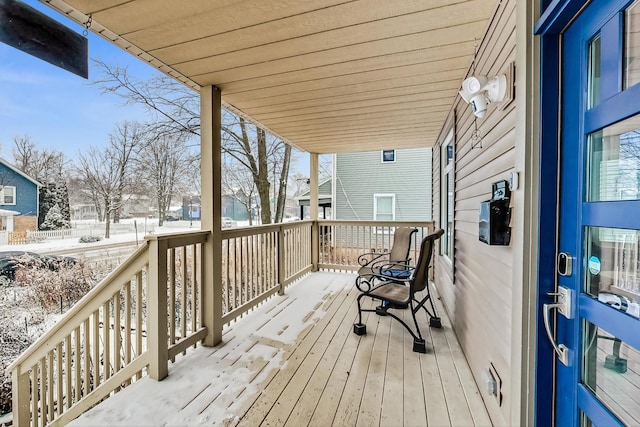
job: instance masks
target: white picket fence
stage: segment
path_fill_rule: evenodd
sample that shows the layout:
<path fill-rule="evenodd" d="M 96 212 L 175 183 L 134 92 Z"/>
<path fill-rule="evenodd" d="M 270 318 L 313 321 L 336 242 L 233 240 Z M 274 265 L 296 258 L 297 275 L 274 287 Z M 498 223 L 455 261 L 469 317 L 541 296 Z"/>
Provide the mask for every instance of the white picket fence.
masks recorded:
<path fill-rule="evenodd" d="M 74 225 L 71 229 L 57 230 L 14 232 L 0 231 L 0 245 L 11 245 L 42 242 L 50 240 L 75 239 L 85 236 L 97 236 L 104 237 L 105 233 L 105 224 L 87 224 L 82 223 Z M 119 223 L 117 224 L 110 224 L 110 235 L 129 233 L 133 233 L 137 231 L 133 223 Z M 153 232 L 154 226 L 150 224 L 145 224 L 143 229 L 138 225 L 138 232 L 143 233 L 148 233 Z"/>

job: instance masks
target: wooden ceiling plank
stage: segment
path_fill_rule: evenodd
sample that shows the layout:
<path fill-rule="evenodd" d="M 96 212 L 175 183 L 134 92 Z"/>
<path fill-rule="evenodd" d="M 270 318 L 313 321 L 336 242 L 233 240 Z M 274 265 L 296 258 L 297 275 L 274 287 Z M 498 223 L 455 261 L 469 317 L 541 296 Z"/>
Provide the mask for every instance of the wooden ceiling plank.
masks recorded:
<path fill-rule="evenodd" d="M 326 10 L 326 16 L 316 19 L 315 14 L 294 16 L 290 18 L 248 28 L 242 31 L 234 31 L 202 38 L 158 49 L 150 49 L 150 45 L 129 36 L 131 43 L 142 45 L 158 58 L 171 58 L 172 65 L 194 60 L 215 57 L 222 69 L 296 56 L 312 52 L 359 44 L 442 28 L 457 26 L 471 22 L 486 22 L 488 17 L 487 0 L 469 0 L 465 2 L 425 10 L 425 1 L 418 1 L 417 7 L 407 7 L 416 1 L 388 2 L 365 2 L 349 3 L 354 9 L 348 13 L 339 13 L 333 8 Z M 406 14 L 400 14 L 399 8 L 406 8 Z M 207 26 L 213 30 L 214 26 L 209 22 Z M 322 28 L 314 28 L 319 24 Z"/>
<path fill-rule="evenodd" d="M 276 105 L 302 101 L 312 101 L 324 99 L 325 97 L 336 98 L 340 96 L 360 98 L 370 96 L 378 91 L 389 91 L 417 88 L 423 85 L 427 87 L 432 84 L 435 90 L 442 84 L 450 84 L 455 81 L 458 88 L 461 81 L 458 75 L 463 75 L 466 68 L 460 68 L 422 75 L 418 80 L 415 75 L 401 76 L 392 79 L 351 83 L 345 86 L 337 86 L 301 91 L 293 91 L 283 90 L 278 87 L 264 89 L 252 92 L 244 92 L 233 94 L 223 93 L 229 100 L 250 107 Z"/>
<path fill-rule="evenodd" d="M 365 112 L 359 111 L 349 112 L 345 112 L 340 115 L 303 119 L 296 119 L 295 123 L 311 125 L 322 123 L 349 123 L 356 120 L 365 119 L 372 120 L 400 115 L 410 112 L 416 114 L 423 114 L 425 118 L 430 114 L 449 110 L 449 106 L 435 106 L 437 107 L 409 108 L 403 109 L 399 108 L 391 111 L 375 111 Z M 294 122 L 283 119 L 267 120 L 263 121 L 265 125 L 273 128 L 277 131 L 279 125 Z"/>
<path fill-rule="evenodd" d="M 351 109 L 374 105 L 384 105 L 389 103 L 420 100 L 436 100 L 444 98 L 451 99 L 451 90 L 442 90 L 438 91 L 403 91 L 393 92 L 391 91 L 384 95 L 367 97 L 366 99 L 359 98 L 347 101 L 343 99 L 336 99 L 333 103 L 331 99 L 324 99 L 320 101 L 310 102 L 305 105 L 301 103 L 297 103 L 293 105 L 283 105 L 259 108 L 244 108 L 247 114 L 270 118 L 281 116 L 291 116 L 303 114 L 309 114 L 324 111 L 328 108 L 333 108 L 337 110 Z"/>
<path fill-rule="evenodd" d="M 424 96 L 406 97 L 402 99 L 390 100 L 389 98 L 376 100 L 376 102 L 366 101 L 361 103 L 346 105 L 348 106 L 340 105 L 319 107 L 310 111 L 284 112 L 265 113 L 260 115 L 261 119 L 267 121 L 282 119 L 293 120 L 302 120 L 312 117 L 316 118 L 331 117 L 345 113 L 349 113 L 354 111 L 359 112 L 378 111 L 385 110 L 390 112 L 396 109 L 419 108 L 441 106 L 451 106 L 455 98 L 450 93 L 436 98 L 425 98 Z M 250 111 L 246 112 L 251 115 Z"/>
<path fill-rule="evenodd" d="M 358 73 L 364 71 L 389 68 L 390 63 L 395 67 L 399 67 L 444 60 L 463 56 L 467 57 L 473 54 L 475 44 L 471 41 L 449 45 L 423 49 L 416 51 L 410 51 L 371 57 L 363 59 L 351 60 L 347 58 L 335 58 L 345 60 L 329 65 L 307 68 L 305 64 L 300 64 L 299 69 L 280 73 L 266 65 L 262 66 L 260 70 L 254 68 L 251 73 L 244 73 L 242 69 L 237 71 L 231 70 L 206 74 L 206 80 L 216 81 L 218 85 L 223 86 L 227 84 L 258 79 L 277 79 L 284 82 L 288 82 L 328 77 L 337 75 Z M 177 66 L 178 71 L 198 79 L 202 77 L 187 72 Z"/>
<path fill-rule="evenodd" d="M 260 61 L 258 57 L 249 52 L 242 51 L 238 53 L 232 52 L 224 54 L 202 58 L 194 57 L 192 61 L 178 62 L 170 55 L 163 56 L 167 61 L 190 75 L 197 75 L 213 71 L 224 71 L 230 68 L 236 69 L 249 75 L 259 73 L 261 69 L 267 66 L 275 72 L 284 72 L 300 69 L 301 65 L 307 68 L 329 65 L 336 63 L 401 52 L 406 52 L 435 47 L 467 42 L 473 43 L 475 37 L 481 34 L 486 25 L 486 21 L 474 21 L 452 26 L 430 29 L 424 31 L 385 38 L 377 38 L 369 41 L 353 44 L 334 46 L 328 56 L 325 41 L 320 41 L 316 46 L 309 46 L 314 51 L 290 55 L 289 44 L 299 43 L 297 39 L 287 43 L 282 43 L 281 50 L 275 52 L 282 57 L 271 57 L 266 61 Z"/>
<path fill-rule="evenodd" d="M 285 91 L 292 91 L 329 88 L 336 86 L 347 86 L 361 82 L 386 80 L 410 76 L 415 76 L 416 83 L 424 82 L 423 78 L 431 73 L 436 73 L 456 69 L 463 69 L 469 65 L 469 56 L 462 56 L 455 58 L 451 58 L 444 60 L 398 67 L 390 63 L 388 69 L 368 70 L 356 73 L 330 76 L 321 79 L 317 78 L 284 83 L 276 78 L 264 78 L 219 85 L 223 94 L 250 91 L 257 91 L 272 87 L 280 87 Z M 463 76 L 460 76 L 461 81 Z"/>
<path fill-rule="evenodd" d="M 305 99 L 301 101 L 285 102 L 272 105 L 260 105 L 252 107 L 245 104 L 245 110 L 254 114 L 270 113 L 276 111 L 297 111 L 320 106 L 333 105 L 338 105 L 369 101 L 375 101 L 381 98 L 392 98 L 401 97 L 414 94 L 421 94 L 425 96 L 450 96 L 452 92 L 459 88 L 460 83 L 457 79 L 445 82 L 423 85 L 416 85 L 405 87 L 381 90 L 377 93 L 376 91 L 352 94 L 337 93 L 333 98 L 329 96 L 325 97 Z"/>
<path fill-rule="evenodd" d="M 301 16 L 313 15 L 315 12 L 343 4 L 355 2 L 353 0 L 245 0 L 228 2 L 219 7 L 218 0 L 204 0 L 207 4 L 194 13 L 186 13 L 176 18 L 163 20 L 163 22 L 151 22 L 141 25 L 135 22 L 131 22 L 129 27 L 122 33 L 125 37 L 133 42 L 146 46 L 150 51 L 175 46 L 186 43 L 195 43 L 215 37 L 219 37 L 230 34 L 240 42 L 239 35 L 243 33 L 253 33 L 257 28 L 266 26 L 271 28 L 285 26 L 288 20 Z M 176 11 L 180 11 L 183 3 L 189 4 L 192 0 L 182 1 L 170 0 L 175 6 Z"/>

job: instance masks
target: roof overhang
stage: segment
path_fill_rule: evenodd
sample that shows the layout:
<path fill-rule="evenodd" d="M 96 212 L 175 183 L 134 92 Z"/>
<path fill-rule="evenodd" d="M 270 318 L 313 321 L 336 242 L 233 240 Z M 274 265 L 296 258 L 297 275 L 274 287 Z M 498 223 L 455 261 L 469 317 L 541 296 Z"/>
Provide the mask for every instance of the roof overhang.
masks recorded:
<path fill-rule="evenodd" d="M 316 153 L 330 153 L 423 147 L 433 145 L 469 68 L 477 45 L 496 6 L 497 0 L 421 0 L 415 1 L 343 0 L 67 0 L 41 0 L 83 25 L 91 14 L 91 30 L 196 90 L 205 85 L 216 85 L 221 91 L 225 107 L 243 116 L 303 150 Z"/>

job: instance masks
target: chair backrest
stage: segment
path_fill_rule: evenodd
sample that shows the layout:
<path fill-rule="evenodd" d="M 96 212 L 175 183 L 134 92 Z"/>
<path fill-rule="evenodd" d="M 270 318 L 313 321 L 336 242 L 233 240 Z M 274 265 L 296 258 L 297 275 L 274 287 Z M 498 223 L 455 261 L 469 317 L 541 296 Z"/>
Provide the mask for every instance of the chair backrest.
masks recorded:
<path fill-rule="evenodd" d="M 444 231 L 441 229 L 437 229 L 432 233 L 423 238 L 420 248 L 420 252 L 412 282 L 410 282 L 410 292 L 412 296 L 417 292 L 423 291 L 428 286 L 428 267 L 432 258 L 435 241 L 443 235 Z"/>
<path fill-rule="evenodd" d="M 409 255 L 411 244 L 412 235 L 418 231 L 416 228 L 406 227 L 400 227 L 395 230 L 393 243 L 389 255 L 389 261 L 400 262 L 406 261 Z"/>

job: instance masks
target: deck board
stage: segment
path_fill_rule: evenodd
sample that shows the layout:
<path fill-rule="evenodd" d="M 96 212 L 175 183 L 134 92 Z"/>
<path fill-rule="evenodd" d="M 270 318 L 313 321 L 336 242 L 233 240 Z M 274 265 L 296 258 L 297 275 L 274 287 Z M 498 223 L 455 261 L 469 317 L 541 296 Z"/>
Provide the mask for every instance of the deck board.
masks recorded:
<path fill-rule="evenodd" d="M 443 319 L 443 329 L 430 329 L 424 311 L 417 316 L 427 347 L 426 355 L 412 352 L 413 338 L 400 324 L 389 317 L 363 312 L 363 321 L 367 326 L 367 335 L 357 336 L 351 330 L 357 318 L 356 290 L 353 285 L 354 274 L 324 273 L 310 274 L 288 290 L 286 296 L 277 296 L 224 331 L 224 343 L 214 348 L 197 348 L 170 365 L 169 377 L 159 383 L 146 378 L 125 389 L 76 420 L 75 425 L 150 425 L 305 426 L 351 426 L 492 425 L 463 353 L 439 302 L 437 307 Z M 139 396 L 150 394 L 162 405 L 146 406 Z M 129 399 L 141 399 L 141 404 L 129 412 L 123 404 Z M 395 311 L 412 325 L 410 311 Z M 363 300 L 366 307 L 374 307 L 378 302 Z"/>

